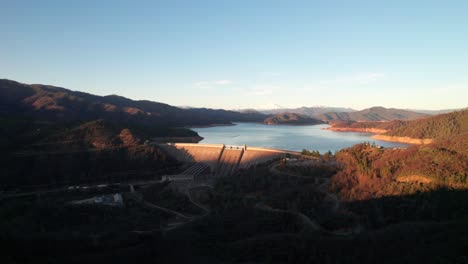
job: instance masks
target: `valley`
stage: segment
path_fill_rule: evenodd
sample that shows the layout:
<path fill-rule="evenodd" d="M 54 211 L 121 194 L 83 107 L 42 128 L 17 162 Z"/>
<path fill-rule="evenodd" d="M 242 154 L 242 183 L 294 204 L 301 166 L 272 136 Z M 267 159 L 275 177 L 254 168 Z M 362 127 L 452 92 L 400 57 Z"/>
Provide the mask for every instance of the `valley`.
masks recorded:
<path fill-rule="evenodd" d="M 8 81 L 1 89 L 4 106 L 1 111 L 2 157 L 0 164 L 0 244 L 8 251 L 1 259 L 11 263 L 55 263 L 72 262 L 103 263 L 119 261 L 128 262 L 137 259 L 141 263 L 172 263 L 176 262 L 227 263 L 260 262 L 266 259 L 272 263 L 295 262 L 324 262 L 341 263 L 351 255 L 356 259 L 349 263 L 385 263 L 459 259 L 467 244 L 466 237 L 468 172 L 467 110 L 456 111 L 445 114 L 387 121 L 383 112 L 373 121 L 350 120 L 350 114 L 339 120 L 320 120 L 315 117 L 287 113 L 270 116 L 253 112 L 246 113 L 204 109 L 183 110 L 159 103 L 136 101 L 114 96 L 98 97 L 54 87 L 23 85 Z M 381 141 L 377 138 L 394 140 L 404 136 L 422 144 L 401 144 Z"/>
<path fill-rule="evenodd" d="M 87 1 L 25 0 L 1 2 L 0 30 L 0 264 L 285 264 L 468 264 L 468 1 L 325 1 Z"/>

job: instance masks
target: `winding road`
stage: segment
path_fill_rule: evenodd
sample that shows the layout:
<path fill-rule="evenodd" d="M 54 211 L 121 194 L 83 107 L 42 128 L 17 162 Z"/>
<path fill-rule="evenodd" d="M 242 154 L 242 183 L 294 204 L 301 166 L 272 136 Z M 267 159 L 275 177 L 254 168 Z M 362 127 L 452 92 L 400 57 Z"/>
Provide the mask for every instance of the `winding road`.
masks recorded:
<path fill-rule="evenodd" d="M 362 225 L 358 223 L 352 228 L 349 228 L 348 231 L 331 231 L 327 230 L 321 226 L 314 220 L 300 212 L 297 212 L 279 209 L 275 209 L 267 205 L 261 204 L 256 204 L 258 209 L 266 210 L 272 212 L 281 212 L 293 214 L 300 217 L 303 221 L 304 225 L 308 227 L 312 230 L 324 232 L 331 235 L 342 236 L 349 236 L 361 233 L 364 229 Z M 340 208 L 340 203 L 339 199 L 337 195 L 333 193 L 329 193 L 327 190 L 327 186 L 330 182 L 330 178 L 322 177 L 317 177 L 322 183 L 318 187 L 319 191 L 326 195 L 325 199 L 334 202 L 331 211 L 335 214 Z M 279 176 L 283 176 L 299 178 L 304 179 L 311 179 L 312 176 L 306 176 L 294 174 L 287 172 L 283 172 L 278 169 L 279 163 L 270 166 L 269 171 L 273 174 Z"/>

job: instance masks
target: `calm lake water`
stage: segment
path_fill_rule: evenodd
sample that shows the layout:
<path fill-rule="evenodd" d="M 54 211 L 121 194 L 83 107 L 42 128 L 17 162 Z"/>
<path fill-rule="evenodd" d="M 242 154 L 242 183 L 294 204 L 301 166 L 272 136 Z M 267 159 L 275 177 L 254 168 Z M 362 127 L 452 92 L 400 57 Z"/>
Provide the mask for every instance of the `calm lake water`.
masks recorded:
<path fill-rule="evenodd" d="M 215 144 L 238 145 L 243 145 L 282 149 L 287 150 L 300 151 L 305 148 L 311 150 L 318 150 L 323 153 L 329 150 L 333 152 L 363 142 L 368 142 L 387 147 L 403 147 L 407 146 L 406 144 L 381 141 L 372 139 L 370 133 L 342 132 L 336 132 L 328 130 L 322 130 L 329 125 L 293 126 L 289 126 L 285 125 L 277 126 L 266 125 L 254 123 L 238 123 L 234 126 L 225 126 L 201 128 L 192 128 L 204 138 L 200 143 Z"/>

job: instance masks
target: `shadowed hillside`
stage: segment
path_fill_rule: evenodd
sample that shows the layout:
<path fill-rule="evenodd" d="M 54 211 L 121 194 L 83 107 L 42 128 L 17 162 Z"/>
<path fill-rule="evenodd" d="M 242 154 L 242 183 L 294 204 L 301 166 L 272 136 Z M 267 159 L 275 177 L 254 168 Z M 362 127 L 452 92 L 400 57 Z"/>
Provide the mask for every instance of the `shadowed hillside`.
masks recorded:
<path fill-rule="evenodd" d="M 163 141 L 167 140 L 187 142 L 197 142 L 201 140 L 197 133 L 182 127 L 198 125 L 229 124 L 233 121 L 262 121 L 267 116 L 257 113 L 241 113 L 232 111 L 205 109 L 182 109 L 161 103 L 146 101 L 136 101 L 116 95 L 100 96 L 68 90 L 63 88 L 45 85 L 28 85 L 8 80 L 0 80 L 0 113 L 1 131 L 0 148 L 2 152 L 0 182 L 9 185 L 53 184 L 59 185 L 83 182 L 116 181 L 127 179 L 141 179 L 155 176 L 154 172 L 177 164 L 156 147 L 146 144 L 154 140 Z"/>
<path fill-rule="evenodd" d="M 187 224 L 169 231 L 163 231 L 159 228 L 172 217 L 158 210 L 143 207 L 126 196 L 124 207 L 109 207 L 93 205 L 72 206 L 67 202 L 80 196 L 76 193 L 68 193 L 60 197 L 49 195 L 13 200 L 0 201 L 0 244 L 5 251 L 0 257 L 6 263 L 127 263 L 136 260 L 140 263 L 279 263 L 462 263 L 466 258 L 468 245 L 466 223 L 468 217 L 467 204 L 468 192 L 464 191 L 440 189 L 408 195 L 392 196 L 340 203 L 335 211 L 328 198 L 314 182 L 314 177 L 293 178 L 268 174 L 268 168 L 259 167 L 236 176 L 220 179 L 213 188 L 208 190 L 202 203 L 210 209 L 210 213 Z M 194 211 L 181 194 L 159 185 L 142 189 L 143 196 L 153 202 L 187 212 Z M 312 230 L 307 228 L 312 221 L 324 226 L 327 230 Z M 354 227 L 356 233 L 344 232 Z M 323 175 L 318 170 L 315 175 L 326 176 L 327 172 Z"/>
<path fill-rule="evenodd" d="M 468 138 L 466 134 L 466 112 L 460 112 L 412 121 L 372 122 L 344 122 L 338 125 L 358 129 L 377 129 L 435 137 L 432 144 L 401 149 L 386 149 L 370 144 L 359 144 L 332 154 L 321 155 L 312 151 L 314 159 L 268 157 L 269 162 L 219 173 L 212 183 L 177 190 L 177 182 L 158 182 L 163 176 L 180 173 L 184 169 L 164 151 L 150 142 L 154 136 L 198 137 L 193 131 L 172 126 L 183 124 L 211 124 L 235 119 L 238 114 L 222 110 L 198 109 L 185 110 L 162 104 L 145 101 L 134 101 L 117 96 L 99 97 L 53 87 L 28 85 L 10 82 L 2 88 L 0 123 L 2 158 L 0 162 L 0 245 L 6 253 L 0 256 L 1 262 L 9 263 L 156 263 L 460 263 L 467 259 Z M 122 205 L 76 204 L 70 202 L 105 194 L 112 195 L 122 193 Z M 230 149 L 228 159 L 219 161 L 232 165 L 242 157 L 242 150 Z M 305 122 L 303 115 L 281 115 L 275 122 Z M 222 149 L 204 153 L 217 163 Z M 140 181 L 131 188 L 124 183 Z M 245 159 L 252 149 L 246 148 Z M 195 120 L 185 121 L 189 116 Z"/>
<path fill-rule="evenodd" d="M 161 103 L 143 100 L 137 101 L 116 95 L 104 96 L 99 96 L 46 85 L 28 85 L 8 80 L 0 80 L 0 111 L 8 114 L 21 112 L 39 118 L 51 120 L 74 120 L 89 121 L 99 119 L 115 122 L 148 126 L 169 127 L 197 126 L 217 124 L 229 124 L 235 121 L 261 122 L 267 116 L 259 113 L 241 113 L 232 111 L 205 109 L 183 109 Z"/>
<path fill-rule="evenodd" d="M 156 175 L 154 172 L 176 165 L 178 163 L 156 147 L 144 143 L 157 133 L 159 129 L 152 131 L 147 127 L 127 126 L 115 124 L 101 120 L 87 122 L 82 124 L 38 121 L 20 116 L 15 118 L 1 118 L 2 124 L 1 131 L 5 140 L 0 142 L 0 148 L 2 155 L 0 162 L 0 184 L 15 186 L 42 184 L 48 184 L 61 185 L 68 184 L 150 178 Z M 187 136 L 185 129 L 181 135 Z M 180 132 L 169 132 L 174 135 Z M 194 137 L 196 133 L 190 131 Z"/>

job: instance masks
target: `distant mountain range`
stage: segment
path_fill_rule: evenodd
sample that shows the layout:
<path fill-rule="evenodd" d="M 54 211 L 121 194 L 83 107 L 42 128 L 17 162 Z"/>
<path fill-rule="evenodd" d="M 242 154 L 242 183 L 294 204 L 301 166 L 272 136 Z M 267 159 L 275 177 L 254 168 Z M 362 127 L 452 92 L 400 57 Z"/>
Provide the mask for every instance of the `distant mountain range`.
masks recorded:
<path fill-rule="evenodd" d="M 293 113 L 281 113 L 283 114 L 278 114 L 273 116 L 266 119 L 265 118 L 264 124 L 271 125 L 308 125 L 323 124 L 324 122 L 320 120 L 304 115 Z"/>
<path fill-rule="evenodd" d="M 245 113 L 260 113 L 274 115 L 289 113 L 292 113 L 317 119 L 327 122 L 334 122 L 341 121 L 339 122 L 358 121 L 380 121 L 403 120 L 409 120 L 423 117 L 428 115 L 428 114 L 415 111 L 400 109 L 379 107 L 379 106 L 366 109 L 359 111 L 350 108 L 334 107 L 307 107 L 293 108 L 295 109 L 288 108 L 261 110 L 250 109 L 242 110 Z"/>
<path fill-rule="evenodd" d="M 346 121 L 380 121 L 417 119 L 428 115 L 417 111 L 379 107 L 374 107 L 359 111 L 350 108 L 318 106 L 314 107 L 282 108 L 276 105 L 274 109 L 265 109 L 261 110 L 249 109 L 234 111 L 219 109 L 197 108 L 181 108 L 162 103 L 143 100 L 133 100 L 116 95 L 100 96 L 53 86 L 36 84 L 30 85 L 19 83 L 15 81 L 2 79 L 0 83 L 0 114 L 19 114 L 40 119 L 69 122 L 75 121 L 86 122 L 100 119 L 110 122 L 147 127 L 158 128 L 202 126 L 230 124 L 234 122 L 281 123 L 315 123 L 317 119 L 327 122 Z M 281 117 L 273 115 L 283 114 Z"/>
<path fill-rule="evenodd" d="M 144 100 L 138 101 L 115 95 L 99 96 L 52 86 L 35 84 L 28 85 L 9 80 L 0 80 L 0 114 L 22 114 L 42 119 L 58 121 L 88 121 L 100 119 L 112 122 L 145 126 L 170 127 L 199 126 L 218 124 L 229 124 L 233 122 L 263 122 L 267 115 L 260 113 L 242 113 L 233 111 L 199 108 L 183 109 L 162 103 Z"/>
<path fill-rule="evenodd" d="M 275 115 L 289 113 L 293 113 L 310 117 L 327 122 L 331 122 L 342 121 L 346 122 L 351 121 L 379 121 L 402 120 L 408 120 L 420 118 L 429 115 L 434 115 L 452 112 L 460 109 L 429 110 L 418 110 L 404 109 L 386 108 L 378 106 L 358 111 L 351 108 L 339 107 L 318 106 L 308 107 L 305 106 L 297 108 L 283 108 L 278 105 L 270 105 L 275 107 L 268 109 L 264 108 L 238 110 L 243 113 L 260 113 L 268 115 Z"/>
<path fill-rule="evenodd" d="M 277 125 L 285 124 L 294 125 L 307 125 L 346 120 L 342 128 L 386 130 L 388 137 L 441 138 L 449 138 L 457 148 L 451 149 L 466 149 L 467 111 L 428 118 L 423 114 L 406 110 L 375 107 L 360 111 L 348 112 L 330 112 L 319 114 L 323 119 L 295 113 L 285 113 L 270 115 L 253 110 L 249 110 L 241 112 L 200 108 L 183 109 L 162 103 L 147 101 L 137 101 L 116 95 L 99 96 L 46 85 L 28 85 L 8 80 L 0 80 L 0 147 L 4 157 L 0 162 L 0 183 L 33 184 L 76 181 L 84 178 L 91 181 L 107 179 L 105 175 L 99 174 L 101 170 L 114 173 L 124 170 L 131 171 L 131 175 L 146 175 L 145 171 L 159 169 L 174 162 L 147 143 L 159 138 L 173 142 L 197 142 L 201 139 L 196 132 L 180 127 L 225 124 L 233 122 L 253 122 Z M 373 122 L 354 122 L 363 120 L 382 121 L 394 119 L 404 120 L 417 119 L 413 121 Z M 330 109 L 320 107 L 315 113 Z"/>
<path fill-rule="evenodd" d="M 416 112 L 431 115 L 435 115 L 448 113 L 456 111 L 462 110 L 464 109 L 450 109 L 434 110 L 430 110 L 412 109 L 405 109 L 407 110 Z"/>
<path fill-rule="evenodd" d="M 417 119 L 404 121 L 400 120 L 394 120 L 390 122 L 373 121 L 363 122 L 350 121 L 346 122 L 337 122 L 332 124 L 329 130 L 342 131 L 370 132 L 372 133 L 381 134 L 380 139 L 388 138 L 390 140 L 394 137 L 405 137 L 411 140 L 412 139 L 448 139 L 459 136 L 463 137 L 467 137 L 468 129 L 468 109 L 448 113 L 425 117 Z"/>
<path fill-rule="evenodd" d="M 330 112 L 353 112 L 357 110 L 355 110 L 350 108 L 336 107 L 316 106 L 312 107 L 308 107 L 302 106 L 304 107 L 296 108 L 285 108 L 263 109 L 250 109 L 250 111 L 257 111 L 264 114 L 274 114 L 289 113 L 293 113 L 310 116 L 311 117 Z"/>
<path fill-rule="evenodd" d="M 427 116 L 427 114 L 417 113 L 417 112 L 399 109 L 379 107 L 371 107 L 373 108 L 365 109 L 360 111 L 350 112 L 335 112 L 325 113 L 318 116 L 322 120 L 330 122 L 337 121 L 380 121 L 403 120 L 408 120 L 415 119 Z"/>
<path fill-rule="evenodd" d="M 332 112 L 356 112 L 360 111 L 351 108 L 341 107 L 319 106 L 309 106 L 311 107 L 304 106 L 296 108 L 291 108 L 283 107 L 274 103 L 269 105 L 262 106 L 255 108 L 236 110 L 242 112 L 257 112 L 267 114 L 290 113 L 295 113 L 307 115 L 312 116 Z M 403 110 L 425 114 L 434 115 L 448 113 L 463 109 L 455 108 L 453 109 L 430 110 L 422 109 L 400 109 Z"/>

